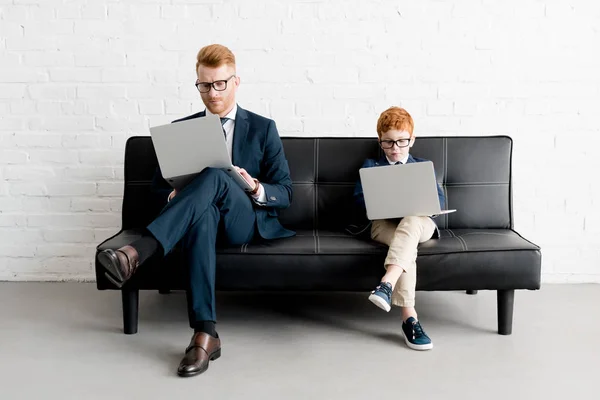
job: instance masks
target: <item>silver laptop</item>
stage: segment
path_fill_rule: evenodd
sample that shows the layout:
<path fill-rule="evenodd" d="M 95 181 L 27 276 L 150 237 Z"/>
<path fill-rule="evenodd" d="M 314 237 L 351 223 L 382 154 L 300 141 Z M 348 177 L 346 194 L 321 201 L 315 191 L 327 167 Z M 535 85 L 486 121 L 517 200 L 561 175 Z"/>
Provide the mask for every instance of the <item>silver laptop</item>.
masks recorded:
<path fill-rule="evenodd" d="M 220 119 L 217 115 L 207 114 L 206 116 L 160 126 L 151 127 L 150 132 L 161 171 L 164 178 L 175 189 L 181 189 L 203 170 L 208 167 L 224 169 L 245 191 L 251 191 L 253 188 L 233 166 L 227 148 Z"/>
<path fill-rule="evenodd" d="M 457 210 L 441 210 L 436 185 L 433 163 L 429 161 L 427 162 L 409 163 L 405 164 L 366 168 L 361 168 L 359 172 L 364 194 L 368 220 L 399 218 L 409 216 L 433 216 L 450 213 Z"/>

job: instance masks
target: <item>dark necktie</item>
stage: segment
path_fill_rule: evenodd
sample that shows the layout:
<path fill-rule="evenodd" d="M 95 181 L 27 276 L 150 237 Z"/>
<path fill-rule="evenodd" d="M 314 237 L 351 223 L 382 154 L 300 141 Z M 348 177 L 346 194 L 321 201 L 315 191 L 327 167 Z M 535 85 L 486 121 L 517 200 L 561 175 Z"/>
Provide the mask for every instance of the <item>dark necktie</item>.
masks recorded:
<path fill-rule="evenodd" d="M 227 138 L 227 134 L 224 128 L 224 124 L 229 120 L 230 120 L 230 118 L 224 117 L 222 118 L 220 118 L 224 135 L 225 139 Z"/>
<path fill-rule="evenodd" d="M 401 165 L 403 164 L 399 161 L 398 161 L 394 164 L 397 165 Z"/>

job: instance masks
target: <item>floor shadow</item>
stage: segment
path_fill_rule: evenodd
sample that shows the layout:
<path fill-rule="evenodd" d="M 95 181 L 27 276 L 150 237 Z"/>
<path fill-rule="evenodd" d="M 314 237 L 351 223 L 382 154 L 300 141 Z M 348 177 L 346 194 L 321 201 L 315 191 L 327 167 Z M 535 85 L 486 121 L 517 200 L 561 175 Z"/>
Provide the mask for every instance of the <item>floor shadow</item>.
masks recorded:
<path fill-rule="evenodd" d="M 390 313 L 383 312 L 368 301 L 366 293 L 343 292 L 217 292 L 217 307 L 220 323 L 229 323 L 234 325 L 242 321 L 247 326 L 276 326 L 278 318 L 292 322 L 310 323 L 346 332 L 351 332 L 369 337 L 392 342 L 397 342 L 401 335 L 386 332 L 400 330 L 401 313 L 399 308 L 394 307 Z M 145 324 L 180 324 L 183 331 L 188 328 L 188 322 L 185 295 L 183 291 L 174 291 L 167 295 L 159 294 L 155 291 L 142 291 L 140 295 L 139 318 L 139 329 L 143 330 Z M 434 324 L 443 326 L 463 329 L 467 328 L 486 333 L 496 333 L 495 329 L 484 328 L 467 319 L 460 317 L 461 313 L 466 315 L 466 310 L 457 310 L 458 305 L 454 301 L 456 296 L 467 296 L 469 300 L 477 301 L 476 296 L 469 296 L 461 292 L 453 292 L 434 296 L 420 295 L 418 311 L 429 327 Z M 100 305 L 96 302 L 86 303 L 86 307 L 92 306 L 93 310 L 87 309 L 88 313 L 122 317 L 122 310 L 119 292 L 115 291 L 112 296 L 102 295 L 103 300 L 110 296 L 110 301 Z M 109 333 L 123 334 L 122 319 L 117 326 L 107 326 L 90 322 L 83 325 L 77 323 L 79 329 L 103 330 Z M 443 296 L 452 296 L 453 302 L 449 301 Z M 489 312 L 496 312 L 495 308 Z"/>

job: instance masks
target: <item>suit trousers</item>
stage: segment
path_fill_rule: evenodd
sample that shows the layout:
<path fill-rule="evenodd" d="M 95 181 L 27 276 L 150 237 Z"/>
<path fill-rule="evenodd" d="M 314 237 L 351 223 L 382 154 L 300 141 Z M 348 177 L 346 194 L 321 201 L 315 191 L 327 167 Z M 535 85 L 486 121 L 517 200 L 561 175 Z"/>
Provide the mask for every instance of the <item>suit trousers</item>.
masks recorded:
<path fill-rule="evenodd" d="M 216 321 L 215 288 L 216 253 L 217 238 L 233 245 L 239 245 L 250 242 L 255 234 L 256 219 L 254 204 L 247 194 L 223 170 L 208 168 L 201 173 L 169 202 L 163 209 L 160 214 L 147 228 L 161 244 L 166 255 L 180 242 L 189 272 L 189 286 L 187 294 L 190 325 L 193 329 L 198 321 Z"/>
<path fill-rule="evenodd" d="M 404 271 L 396 283 L 392 297 L 392 304 L 402 307 L 412 307 L 415 305 L 416 273 L 416 261 L 418 244 L 431 239 L 436 229 L 436 225 L 431 218 L 420 216 L 409 216 L 401 219 L 399 223 L 397 219 L 374 220 L 371 229 L 371 235 L 372 239 L 389 247 L 388 253 L 384 263 L 386 269 L 391 264 L 399 265 Z"/>

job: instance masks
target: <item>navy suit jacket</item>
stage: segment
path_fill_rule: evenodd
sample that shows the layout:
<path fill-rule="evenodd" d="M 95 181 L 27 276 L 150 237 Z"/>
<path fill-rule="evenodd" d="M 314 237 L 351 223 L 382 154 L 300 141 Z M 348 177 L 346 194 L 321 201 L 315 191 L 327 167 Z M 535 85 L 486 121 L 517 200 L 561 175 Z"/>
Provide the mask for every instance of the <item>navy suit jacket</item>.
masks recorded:
<path fill-rule="evenodd" d="M 349 226 L 346 230 L 351 234 L 360 235 L 366 232 L 370 224 L 366 217 L 366 209 L 363 190 L 361 182 L 359 178 L 355 186 L 353 196 L 358 216 L 358 217 L 355 216 L 354 224 Z M 391 165 L 390 164 L 384 154 L 379 160 L 371 159 L 366 159 L 361 168 L 366 168 Z M 444 209 L 445 203 L 445 197 L 442 189 L 439 184 L 436 183 L 440 205 L 440 209 Z M 423 162 L 430 160 L 414 157 L 410 153 L 407 162 L 408 163 Z M 439 236 L 438 232 L 435 236 Z"/>
<path fill-rule="evenodd" d="M 271 239 L 294 236 L 294 232 L 284 228 L 278 220 L 278 210 L 289 207 L 292 200 L 292 183 L 288 163 L 284 153 L 283 146 L 274 121 L 238 107 L 235 121 L 232 151 L 232 163 L 244 169 L 252 176 L 260 181 L 265 191 L 267 203 L 263 206 L 255 205 L 256 221 L 259 234 L 266 239 Z M 166 203 L 168 195 L 172 189 L 162 176 L 159 168 L 153 180 L 154 193 L 161 197 L 162 201 Z M 172 122 L 177 122 L 205 116 L 205 111 L 203 111 Z"/>

